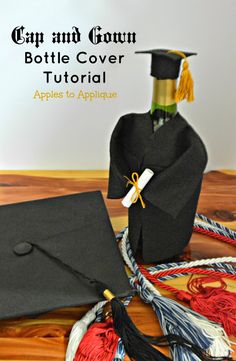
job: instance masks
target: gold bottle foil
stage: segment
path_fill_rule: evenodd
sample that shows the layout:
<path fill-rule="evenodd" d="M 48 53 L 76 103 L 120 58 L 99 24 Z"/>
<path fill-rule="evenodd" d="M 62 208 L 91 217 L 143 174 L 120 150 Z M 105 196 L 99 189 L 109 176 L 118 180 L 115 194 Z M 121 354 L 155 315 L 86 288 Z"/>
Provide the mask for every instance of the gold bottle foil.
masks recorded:
<path fill-rule="evenodd" d="M 154 77 L 153 88 L 153 100 L 152 98 L 153 103 L 166 106 L 171 105 L 175 103 L 176 82 L 176 79 L 169 79 L 159 80 L 155 78 Z"/>

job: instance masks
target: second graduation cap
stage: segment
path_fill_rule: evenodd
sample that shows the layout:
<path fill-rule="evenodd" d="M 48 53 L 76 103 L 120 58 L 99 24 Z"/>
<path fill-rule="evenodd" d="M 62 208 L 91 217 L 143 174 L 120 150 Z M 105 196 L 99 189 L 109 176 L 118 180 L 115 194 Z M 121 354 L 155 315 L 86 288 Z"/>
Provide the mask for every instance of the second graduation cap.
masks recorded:
<path fill-rule="evenodd" d="M 60 262 L 90 278 L 100 280 L 119 297 L 125 296 L 130 292 L 130 288 L 121 257 L 115 241 L 115 237 L 101 193 L 97 191 L 39 200 L 15 204 L 0 206 L 0 215 L 1 232 L 0 239 L 0 287 L 1 291 L 0 304 L 0 319 L 39 314 L 56 308 L 82 305 L 96 302 L 103 298 L 89 282 L 82 277 L 76 277 L 70 269 L 66 270 Z M 52 258 L 56 257 L 59 261 Z M 114 280 L 114 271 L 116 275 Z"/>

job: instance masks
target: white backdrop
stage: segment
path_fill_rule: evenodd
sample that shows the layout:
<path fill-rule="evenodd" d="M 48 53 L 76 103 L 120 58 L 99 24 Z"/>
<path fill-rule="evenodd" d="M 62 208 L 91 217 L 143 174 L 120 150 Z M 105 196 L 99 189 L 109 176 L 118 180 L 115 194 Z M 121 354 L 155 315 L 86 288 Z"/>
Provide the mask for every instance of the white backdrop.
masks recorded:
<path fill-rule="evenodd" d="M 235 90 L 236 78 L 236 46 L 235 42 L 236 30 L 236 0 L 169 0 L 165 1 L 157 0 L 95 0 L 86 1 L 78 0 L 43 0 L 39 1 L 25 0 L 0 1 L 0 164 L 0 169 L 107 169 L 109 162 L 109 136 L 120 115 L 130 112 L 145 112 L 150 108 L 152 91 L 152 79 L 149 74 L 150 70 L 150 55 L 134 55 L 134 51 L 153 48 L 165 48 L 197 51 L 198 57 L 191 57 L 190 64 L 195 80 L 196 102 L 189 104 L 183 103 L 179 104 L 179 110 L 201 135 L 207 147 L 209 156 L 208 169 L 227 168 L 236 168 L 236 94 Z M 106 65 L 107 85 L 46 85 L 41 71 L 52 70 L 58 73 L 67 70 L 72 74 L 86 73 L 88 69 L 97 74 L 105 69 L 103 65 L 81 66 L 74 61 L 65 65 L 24 65 L 24 51 L 30 51 L 35 54 L 54 50 L 74 56 L 78 51 L 86 50 L 89 54 L 126 54 L 122 65 Z M 12 29 L 23 24 L 29 31 L 42 31 L 48 36 L 54 31 L 70 31 L 72 26 L 78 26 L 83 36 L 83 41 L 76 45 L 54 46 L 48 41 L 37 50 L 34 46 L 26 45 L 18 46 L 11 41 Z M 114 91 L 118 93 L 118 98 L 111 101 L 77 102 L 66 99 L 46 102 L 34 101 L 33 94 L 36 89 L 43 91 L 58 90 L 89 90 Z M 137 35 L 137 44 L 108 44 L 92 45 L 86 38 L 88 31 L 95 25 L 99 25 L 106 31 L 135 31 Z"/>

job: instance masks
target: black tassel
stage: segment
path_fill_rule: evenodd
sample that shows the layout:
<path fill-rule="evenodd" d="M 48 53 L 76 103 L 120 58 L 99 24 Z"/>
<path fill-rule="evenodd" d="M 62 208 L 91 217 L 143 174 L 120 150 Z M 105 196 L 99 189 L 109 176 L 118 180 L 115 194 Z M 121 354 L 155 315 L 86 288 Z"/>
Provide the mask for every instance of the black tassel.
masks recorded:
<path fill-rule="evenodd" d="M 115 331 L 122 341 L 126 352 L 131 360 L 142 361 L 167 361 L 171 359 L 169 358 L 156 349 L 149 343 L 147 339 L 137 328 L 134 324 L 129 316 L 123 303 L 116 298 L 111 299 L 112 316 L 113 318 L 113 323 Z"/>

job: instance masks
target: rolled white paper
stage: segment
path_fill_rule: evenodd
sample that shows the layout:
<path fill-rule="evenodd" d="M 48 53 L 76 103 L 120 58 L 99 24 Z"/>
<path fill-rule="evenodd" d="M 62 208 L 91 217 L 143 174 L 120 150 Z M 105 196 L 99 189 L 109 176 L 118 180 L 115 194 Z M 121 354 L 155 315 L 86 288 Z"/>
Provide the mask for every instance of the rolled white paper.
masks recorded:
<path fill-rule="evenodd" d="M 150 180 L 154 174 L 154 173 L 151 169 L 147 168 L 146 168 L 139 178 L 138 182 L 138 186 L 141 192 Z M 121 203 L 122 203 L 122 205 L 128 208 L 132 205 L 133 202 L 132 201 L 135 197 L 136 189 L 134 185 L 129 191 L 125 197 L 123 199 Z"/>

